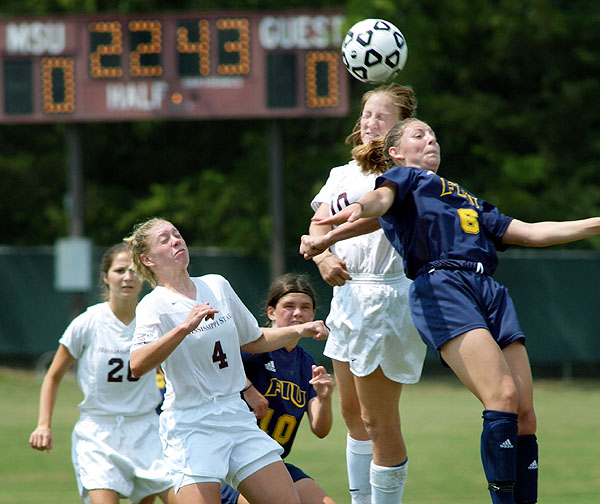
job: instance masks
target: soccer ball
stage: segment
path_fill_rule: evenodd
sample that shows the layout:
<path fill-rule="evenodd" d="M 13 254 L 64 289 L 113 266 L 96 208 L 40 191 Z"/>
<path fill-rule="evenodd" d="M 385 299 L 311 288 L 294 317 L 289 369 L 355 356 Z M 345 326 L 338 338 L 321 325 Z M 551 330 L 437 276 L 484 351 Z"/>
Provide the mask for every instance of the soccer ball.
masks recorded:
<path fill-rule="evenodd" d="M 406 41 L 399 29 L 390 22 L 380 19 L 365 19 L 352 26 L 347 33 L 342 44 L 342 58 L 345 65 L 352 76 L 365 83 L 381 83 L 390 79 L 405 66 L 408 51 Z"/>

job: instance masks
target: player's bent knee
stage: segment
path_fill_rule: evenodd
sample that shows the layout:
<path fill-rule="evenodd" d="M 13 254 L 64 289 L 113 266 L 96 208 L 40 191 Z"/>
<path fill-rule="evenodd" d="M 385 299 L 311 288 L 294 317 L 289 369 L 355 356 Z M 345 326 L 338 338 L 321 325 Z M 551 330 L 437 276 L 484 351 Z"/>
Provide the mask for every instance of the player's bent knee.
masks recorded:
<path fill-rule="evenodd" d="M 525 412 L 519 411 L 518 416 L 518 427 L 520 435 L 532 435 L 536 433 L 537 427 L 537 419 L 534 410 L 529 410 Z"/>

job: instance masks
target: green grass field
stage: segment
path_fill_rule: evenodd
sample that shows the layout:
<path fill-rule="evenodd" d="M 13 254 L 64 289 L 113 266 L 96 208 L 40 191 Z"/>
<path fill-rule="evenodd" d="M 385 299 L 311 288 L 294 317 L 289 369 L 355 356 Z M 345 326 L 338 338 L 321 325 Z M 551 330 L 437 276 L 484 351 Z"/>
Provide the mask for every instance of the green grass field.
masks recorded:
<path fill-rule="evenodd" d="M 479 458 L 480 404 L 452 378 L 426 378 L 419 384 L 405 388 L 401 404 L 404 431 L 409 450 L 409 476 L 404 499 L 404 504 L 484 504 L 489 502 Z M 0 503 L 21 504 L 75 504 L 79 502 L 70 457 L 70 433 L 78 415 L 77 405 L 81 396 L 72 376 L 68 375 L 61 387 L 54 417 L 55 449 L 49 454 L 32 451 L 28 444 L 28 438 L 36 423 L 40 379 L 34 372 L 0 369 L 0 383 L 2 411 L 0 425 L 2 453 L 0 459 Z M 540 504 L 597 504 L 600 500 L 600 381 L 559 381 L 536 381 L 536 406 L 538 415 L 540 450 Z M 336 407 L 333 432 L 321 441 L 310 433 L 304 421 L 289 459 L 315 478 L 339 504 L 349 502 L 345 471 L 345 429 Z"/>

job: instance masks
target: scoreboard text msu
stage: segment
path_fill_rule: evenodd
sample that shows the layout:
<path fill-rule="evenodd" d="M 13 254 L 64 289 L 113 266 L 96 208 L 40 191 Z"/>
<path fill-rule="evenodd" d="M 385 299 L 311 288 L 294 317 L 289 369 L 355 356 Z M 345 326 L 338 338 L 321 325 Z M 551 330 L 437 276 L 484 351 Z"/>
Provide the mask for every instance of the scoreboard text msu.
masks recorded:
<path fill-rule="evenodd" d="M 339 116 L 348 114 L 348 78 L 340 57 L 341 30 L 344 19 L 342 13 L 330 11 L 294 12 L 237 12 L 230 11 L 165 14 L 74 16 L 35 18 L 0 18 L 0 122 L 106 121 L 160 118 L 181 119 Z"/>

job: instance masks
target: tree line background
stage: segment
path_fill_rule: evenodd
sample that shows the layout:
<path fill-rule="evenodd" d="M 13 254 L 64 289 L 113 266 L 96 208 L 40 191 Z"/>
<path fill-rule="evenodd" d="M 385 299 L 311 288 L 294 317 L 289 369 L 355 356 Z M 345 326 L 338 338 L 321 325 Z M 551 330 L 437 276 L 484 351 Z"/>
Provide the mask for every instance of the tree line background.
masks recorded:
<path fill-rule="evenodd" d="M 408 62 L 395 81 L 413 86 L 418 98 L 418 116 L 432 125 L 442 146 L 441 174 L 496 205 L 505 213 L 527 221 L 576 219 L 600 214 L 600 2 L 593 0 L 358 0 L 336 1 L 308 0 L 262 0 L 176 1 L 137 0 L 3 0 L 0 15 L 24 15 L 155 12 L 159 11 L 262 10 L 289 8 L 345 8 L 348 26 L 365 17 L 389 19 L 403 31 L 409 46 Z M 85 234 L 97 245 L 111 245 L 130 232 L 135 221 L 159 214 L 175 222 L 190 245 L 234 248 L 250 254 L 268 255 L 271 235 L 268 194 L 268 120 L 222 120 L 218 121 L 157 121 L 81 124 L 85 186 Z M 4 219 L 0 245 L 17 246 L 49 245 L 68 233 L 65 123 L 49 125 L 0 125 L 0 213 Z M 350 148 L 343 141 L 354 125 L 360 109 L 360 97 L 370 86 L 351 80 L 351 113 L 345 118 L 280 120 L 283 133 L 286 232 L 285 243 L 289 252 L 297 249 L 299 236 L 306 231 L 312 212 L 308 203 L 325 180 L 331 168 L 348 162 Z M 600 240 L 589 240 L 570 247 L 600 248 Z"/>

